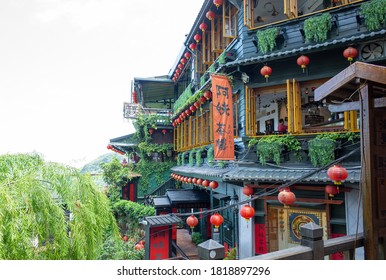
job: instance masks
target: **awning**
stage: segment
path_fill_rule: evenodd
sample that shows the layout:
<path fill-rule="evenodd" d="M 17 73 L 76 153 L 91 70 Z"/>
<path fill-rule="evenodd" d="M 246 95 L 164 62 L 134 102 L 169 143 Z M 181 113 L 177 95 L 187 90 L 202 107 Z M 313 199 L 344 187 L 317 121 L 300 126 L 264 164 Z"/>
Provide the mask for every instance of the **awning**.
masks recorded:
<path fill-rule="evenodd" d="M 180 166 L 176 166 L 172 168 L 171 167 L 171 171 L 180 175 L 191 177 L 198 177 L 204 179 L 220 181 L 222 181 L 222 176 L 226 173 L 233 169 L 231 168 L 220 168 L 212 167 L 212 168 L 207 166 L 205 167 L 196 167 Z"/>
<path fill-rule="evenodd" d="M 168 190 L 165 196 L 159 197 L 155 197 L 153 200 L 153 204 L 156 209 L 165 208 L 206 208 L 210 206 L 210 197 L 208 192 L 200 189 L 188 190 L 180 189 L 175 190 Z"/>
<path fill-rule="evenodd" d="M 165 226 L 177 224 L 183 221 L 180 218 L 173 214 L 168 214 L 166 215 L 162 215 L 145 217 L 144 220 L 147 222 L 148 226 L 148 227 L 152 227 Z"/>
<path fill-rule="evenodd" d="M 250 167 L 236 167 L 229 172 L 225 174 L 222 178 L 224 182 L 235 181 L 254 181 L 281 182 L 285 182 L 295 180 L 300 178 L 304 176 L 312 171 L 312 169 L 282 169 Z M 331 180 L 327 175 L 327 171 L 323 170 L 306 178 L 301 181 L 304 182 L 320 182 L 322 183 L 331 182 Z M 352 183 L 360 183 L 360 176 L 361 172 L 360 167 L 356 169 L 347 169 L 348 173 L 348 178 L 344 181 Z"/>

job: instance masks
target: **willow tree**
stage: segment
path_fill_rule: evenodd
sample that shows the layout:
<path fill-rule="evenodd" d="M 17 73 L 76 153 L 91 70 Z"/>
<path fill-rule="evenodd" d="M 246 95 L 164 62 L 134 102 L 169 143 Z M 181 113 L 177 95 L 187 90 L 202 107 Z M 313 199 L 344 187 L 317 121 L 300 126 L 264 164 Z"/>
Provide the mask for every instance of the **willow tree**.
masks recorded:
<path fill-rule="evenodd" d="M 20 154 L 16 155 L 0 155 L 0 259 L 96 259 L 100 256 L 103 243 L 108 235 L 119 239 L 117 227 L 109 206 L 108 198 L 96 188 L 89 176 L 81 174 L 76 169 L 57 164 L 44 161 L 40 155 L 34 154 Z"/>

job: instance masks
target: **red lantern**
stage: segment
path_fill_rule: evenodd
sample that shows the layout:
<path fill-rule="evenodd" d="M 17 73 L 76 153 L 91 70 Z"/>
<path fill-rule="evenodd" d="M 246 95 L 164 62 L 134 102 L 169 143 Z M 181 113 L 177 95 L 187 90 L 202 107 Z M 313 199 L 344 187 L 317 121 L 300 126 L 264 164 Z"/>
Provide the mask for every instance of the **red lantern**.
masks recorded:
<path fill-rule="evenodd" d="M 132 94 L 132 99 L 133 103 L 136 103 L 137 105 L 138 101 L 137 99 L 137 95 L 136 91 L 133 91 Z"/>
<path fill-rule="evenodd" d="M 249 186 L 245 186 L 242 190 L 243 194 L 247 196 L 251 196 L 254 192 L 254 189 L 253 188 Z"/>
<path fill-rule="evenodd" d="M 202 182 L 202 186 L 207 187 L 209 186 L 210 182 L 209 180 L 205 180 Z"/>
<path fill-rule="evenodd" d="M 254 217 L 255 213 L 255 212 L 254 208 L 249 205 L 247 205 L 243 206 L 240 210 L 240 215 L 247 221 L 251 220 L 249 219 L 253 217 Z"/>
<path fill-rule="evenodd" d="M 148 132 L 152 135 L 153 134 L 155 130 L 153 128 L 149 128 Z"/>
<path fill-rule="evenodd" d="M 177 78 L 175 77 L 173 77 L 172 81 L 173 79 L 173 82 L 176 82 Z"/>
<path fill-rule="evenodd" d="M 295 202 L 296 198 L 295 194 L 292 192 L 291 192 L 289 188 L 285 188 L 281 190 L 278 195 L 278 199 L 282 204 L 287 205 L 291 205 Z"/>
<path fill-rule="evenodd" d="M 195 43 L 191 43 L 189 46 L 189 48 L 193 51 L 197 49 L 197 45 Z"/>
<path fill-rule="evenodd" d="M 185 58 L 181 58 L 180 62 L 184 65 L 187 61 Z"/>
<path fill-rule="evenodd" d="M 212 98 L 212 95 L 211 91 L 206 91 L 203 96 L 208 100 Z"/>
<path fill-rule="evenodd" d="M 223 4 L 223 0 L 213 0 L 213 2 L 216 6 L 217 8 Z"/>
<path fill-rule="evenodd" d="M 192 229 L 196 226 L 197 226 L 198 222 L 197 216 L 196 218 L 194 215 L 190 215 L 192 216 L 189 216 L 186 220 L 187 225 Z"/>
<path fill-rule="evenodd" d="M 176 74 L 180 74 L 181 71 L 178 67 L 175 71 Z"/>
<path fill-rule="evenodd" d="M 197 101 L 193 103 L 195 104 L 194 105 L 196 108 L 197 110 L 201 105 L 201 103 Z"/>
<path fill-rule="evenodd" d="M 167 132 L 167 130 L 166 129 L 162 129 L 162 131 L 161 131 L 164 136 Z"/>
<path fill-rule="evenodd" d="M 192 113 L 190 109 L 186 109 L 185 112 L 186 115 L 188 116 Z"/>
<path fill-rule="evenodd" d="M 136 244 L 134 248 L 136 249 L 134 250 L 140 250 L 144 249 L 144 245 L 140 243 L 139 243 L 137 244 Z"/>
<path fill-rule="evenodd" d="M 197 178 L 193 178 L 192 181 L 193 184 L 197 184 L 197 180 L 199 180 Z"/>
<path fill-rule="evenodd" d="M 272 73 L 272 71 L 271 67 L 267 66 L 263 66 L 265 67 L 262 67 L 260 71 L 261 75 L 265 77 L 267 82 L 268 82 L 268 79 Z"/>
<path fill-rule="evenodd" d="M 107 145 L 107 149 L 112 149 L 112 146 L 111 145 Z"/>
<path fill-rule="evenodd" d="M 218 188 L 218 182 L 214 181 L 211 181 L 209 185 L 209 188 L 210 186 L 213 190 L 214 189 Z"/>
<path fill-rule="evenodd" d="M 328 185 L 325 187 L 325 191 L 329 196 L 331 198 L 335 196 L 333 195 L 339 194 L 339 188 L 337 186 L 333 185 Z"/>
<path fill-rule="evenodd" d="M 303 70 L 304 73 L 305 69 L 310 62 L 310 60 L 307 56 L 303 55 L 301 56 L 297 59 L 297 63 Z"/>
<path fill-rule="evenodd" d="M 343 55 L 350 63 L 350 65 L 353 60 L 358 54 L 358 53 L 357 49 L 356 49 L 352 47 L 349 47 L 344 50 Z"/>
<path fill-rule="evenodd" d="M 203 181 L 201 178 L 199 178 L 196 183 L 198 184 L 196 185 L 202 185 Z"/>
<path fill-rule="evenodd" d="M 185 58 L 188 59 L 191 57 L 191 53 L 190 52 L 186 52 L 184 55 Z"/>
<path fill-rule="evenodd" d="M 206 14 L 206 16 L 209 20 L 213 20 L 215 16 L 215 13 L 213 11 L 209 10 Z"/>
<path fill-rule="evenodd" d="M 193 105 L 191 106 L 190 107 L 191 112 L 195 112 L 197 108 L 195 108 L 197 107 Z"/>
<path fill-rule="evenodd" d="M 184 67 L 183 64 L 180 63 L 180 65 L 179 63 L 177 67 L 180 69 L 182 69 Z"/>
<path fill-rule="evenodd" d="M 216 213 L 217 214 L 213 214 L 210 218 L 210 223 L 216 227 L 214 228 L 218 228 L 222 224 L 224 220 L 222 216 L 220 214 Z"/>
<path fill-rule="evenodd" d="M 199 27 L 202 32 L 205 32 L 207 29 L 207 24 L 204 22 L 200 24 Z"/>
<path fill-rule="evenodd" d="M 188 179 L 187 183 L 191 184 L 193 180 L 193 178 L 188 178 Z"/>
<path fill-rule="evenodd" d="M 199 99 L 199 100 L 203 105 L 205 103 L 207 99 L 203 96 L 202 95 Z"/>
<path fill-rule="evenodd" d="M 196 34 L 194 37 L 194 40 L 198 43 L 201 39 L 201 35 L 200 34 Z"/>
<path fill-rule="evenodd" d="M 346 169 L 343 167 L 339 165 L 334 165 L 328 169 L 327 172 L 328 177 L 333 181 L 335 185 L 341 185 L 341 181 L 346 179 L 348 177 L 348 173 Z"/>

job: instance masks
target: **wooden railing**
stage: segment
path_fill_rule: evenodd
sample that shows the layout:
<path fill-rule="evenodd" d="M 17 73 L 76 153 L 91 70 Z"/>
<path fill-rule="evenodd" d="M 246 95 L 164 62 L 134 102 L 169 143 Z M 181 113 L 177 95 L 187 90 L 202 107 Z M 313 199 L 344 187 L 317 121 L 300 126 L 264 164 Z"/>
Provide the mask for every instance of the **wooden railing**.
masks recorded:
<path fill-rule="evenodd" d="M 349 235 L 326 240 L 322 240 L 323 232 L 322 228 L 312 223 L 308 223 L 300 228 L 302 236 L 301 243 L 299 246 L 273 252 L 257 256 L 246 258 L 248 260 L 323 260 L 325 256 L 340 252 L 349 252 L 348 257 L 350 259 L 354 259 L 354 255 L 355 249 L 364 246 L 364 238 L 362 233 L 355 235 Z"/>
<path fill-rule="evenodd" d="M 167 190 L 176 189 L 175 181 L 173 179 L 169 178 L 168 180 L 161 185 L 159 186 L 150 193 L 144 197 L 138 197 L 137 202 L 140 203 L 151 204 L 152 197 L 162 196 L 165 195 Z"/>

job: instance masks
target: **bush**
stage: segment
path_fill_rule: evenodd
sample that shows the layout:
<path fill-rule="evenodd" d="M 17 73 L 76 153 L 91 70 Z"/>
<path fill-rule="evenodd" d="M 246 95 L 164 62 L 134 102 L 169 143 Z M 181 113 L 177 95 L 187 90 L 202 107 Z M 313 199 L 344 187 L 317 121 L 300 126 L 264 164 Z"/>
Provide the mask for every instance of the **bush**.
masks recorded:
<path fill-rule="evenodd" d="M 197 232 L 193 232 L 191 236 L 192 238 L 192 242 L 196 245 L 197 245 L 203 242 L 203 238 L 201 233 Z"/>

